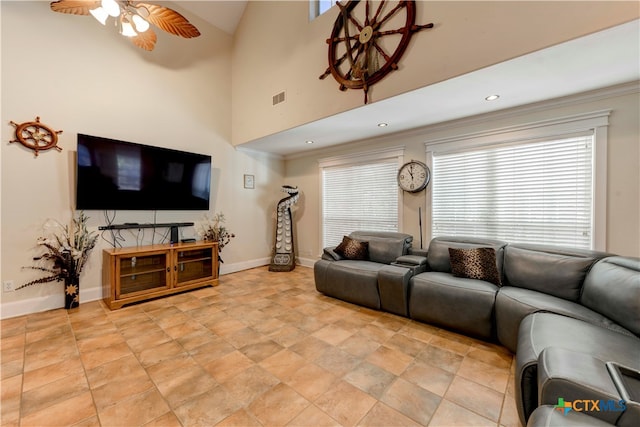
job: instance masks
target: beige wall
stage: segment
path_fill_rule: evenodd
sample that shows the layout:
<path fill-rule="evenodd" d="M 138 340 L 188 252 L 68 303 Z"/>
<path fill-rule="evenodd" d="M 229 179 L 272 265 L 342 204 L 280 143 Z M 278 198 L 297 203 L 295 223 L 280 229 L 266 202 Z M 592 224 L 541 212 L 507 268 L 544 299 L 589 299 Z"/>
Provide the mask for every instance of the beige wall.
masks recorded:
<path fill-rule="evenodd" d="M 289 183 L 301 187 L 304 204 L 304 215 L 297 217 L 297 235 L 300 257 L 314 259 L 321 255 L 320 202 L 320 180 L 318 159 L 344 154 L 361 153 L 386 147 L 404 146 L 405 150 L 405 161 L 412 159 L 426 161 L 425 141 L 485 131 L 577 114 L 607 109 L 612 110 L 608 132 L 607 205 L 606 251 L 628 256 L 640 256 L 640 149 L 639 138 L 640 98 L 636 83 L 634 87 L 625 86 L 624 95 L 603 97 L 597 94 L 588 98 L 567 103 L 567 98 L 562 103 L 552 102 L 506 111 L 433 126 L 399 135 L 373 140 L 360 141 L 346 147 L 322 150 L 303 157 L 291 159 L 286 162 L 286 176 Z M 423 207 L 423 221 L 428 208 L 426 191 L 416 194 L 404 193 L 402 202 L 403 220 L 402 231 L 413 235 L 417 247 L 419 243 L 418 209 Z M 431 237 L 425 233 L 423 242 L 426 248 Z"/>
<path fill-rule="evenodd" d="M 202 33 L 201 38 L 186 40 L 158 31 L 158 47 L 151 53 L 136 48 L 110 26 L 102 27 L 91 17 L 67 15 L 51 12 L 48 2 L 2 2 L 0 6 L 2 30 L 1 51 L 2 66 L 1 155 L 2 174 L 1 281 L 12 280 L 18 285 L 39 276 L 36 272 L 22 270 L 36 253 L 35 243 L 47 218 L 53 218 L 67 224 L 72 216 L 76 135 L 82 133 L 207 154 L 213 156 L 212 212 L 223 211 L 228 218 L 227 225 L 238 236 L 224 251 L 223 272 L 263 263 L 270 256 L 273 232 L 271 213 L 281 195 L 279 188 L 283 181 L 283 161 L 263 154 L 237 151 L 231 144 L 231 37 L 204 22 L 194 21 Z M 2 317 L 27 310 L 36 311 L 62 305 L 62 284 L 44 284 L 9 293 L 2 293 Z M 59 137 L 60 153 L 54 150 L 42 152 L 36 159 L 32 152 L 18 144 L 9 144 L 15 132 L 9 121 L 32 121 L 39 115 L 43 123 L 63 132 Z M 101 240 L 81 278 L 81 302 L 100 297 L 101 273 L 101 250 L 109 245 Z M 157 211 L 157 222 L 193 221 L 202 217 L 202 212 Z M 118 211 L 115 222 L 153 222 L 153 212 Z M 88 211 L 92 230 L 105 223 L 102 211 Z M 243 189 L 244 173 L 256 175 L 256 190 Z M 136 235 L 124 232 L 128 245 L 135 245 Z M 194 229 L 185 227 L 183 237 L 193 237 Z M 151 242 L 151 233 L 147 231 L 144 242 Z"/>
<path fill-rule="evenodd" d="M 370 92 L 371 103 L 454 77 L 553 45 L 636 19 L 640 13 L 636 2 L 588 1 L 494 1 L 417 1 L 417 24 L 433 22 L 436 28 L 415 33 L 399 64 L 400 70 L 390 74 L 372 88 Z M 318 79 L 327 67 L 327 40 L 338 12 L 336 7 L 311 22 L 307 22 L 308 6 L 307 1 L 251 1 L 247 6 L 234 39 L 232 141 L 236 145 L 361 106 L 363 102 L 363 91 L 340 92 L 334 78 Z M 284 90 L 288 99 L 284 103 L 272 106 L 272 96 Z"/>

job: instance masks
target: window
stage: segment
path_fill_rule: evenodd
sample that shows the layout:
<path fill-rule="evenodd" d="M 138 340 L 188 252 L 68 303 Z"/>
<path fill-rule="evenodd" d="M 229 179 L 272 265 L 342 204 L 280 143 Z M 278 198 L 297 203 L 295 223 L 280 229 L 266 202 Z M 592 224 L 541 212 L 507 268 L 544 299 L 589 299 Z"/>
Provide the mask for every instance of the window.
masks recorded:
<path fill-rule="evenodd" d="M 310 10 L 310 21 L 321 15 L 331 8 L 336 2 L 332 0 L 309 0 Z"/>
<path fill-rule="evenodd" d="M 538 243 L 589 249 L 604 249 L 602 195 L 604 174 L 602 170 L 607 160 L 596 162 L 596 151 L 606 157 L 606 150 L 601 147 L 606 141 L 606 124 L 602 126 L 601 120 L 591 121 L 576 120 L 580 125 L 590 124 L 592 128 L 578 131 L 573 120 L 569 120 L 574 126 L 559 125 L 531 126 L 511 132 L 495 132 L 491 135 L 476 135 L 480 141 L 474 141 L 474 137 L 464 137 L 467 141 L 448 141 L 438 147 L 428 144 L 428 157 L 432 167 L 433 179 L 431 194 L 431 236 L 454 235 L 488 237 L 523 243 Z M 607 120 L 608 112 L 598 119 Z M 547 136 L 533 137 L 539 133 Z"/>
<path fill-rule="evenodd" d="M 389 231 L 396 231 L 400 230 L 399 193 L 397 182 L 397 172 L 402 160 L 402 150 L 392 149 L 360 156 L 349 156 L 320 160 L 322 187 L 322 247 L 338 245 L 343 237 L 356 230 Z"/>

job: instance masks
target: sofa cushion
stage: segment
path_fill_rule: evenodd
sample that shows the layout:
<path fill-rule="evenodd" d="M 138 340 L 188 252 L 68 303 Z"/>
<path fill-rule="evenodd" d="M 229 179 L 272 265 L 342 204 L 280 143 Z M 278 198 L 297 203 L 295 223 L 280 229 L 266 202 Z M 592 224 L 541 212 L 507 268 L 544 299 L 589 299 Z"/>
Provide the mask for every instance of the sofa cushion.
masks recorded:
<path fill-rule="evenodd" d="M 585 321 L 623 334 L 632 335 L 631 333 L 604 316 L 578 303 L 527 289 L 505 286 L 500 289 L 496 298 L 495 313 L 497 335 L 499 342 L 515 354 L 517 343 L 519 326 L 522 320 L 528 315 L 535 312 L 548 312 L 555 313 Z"/>
<path fill-rule="evenodd" d="M 411 235 L 393 232 L 377 232 L 355 231 L 350 234 L 351 238 L 361 241 L 365 241 L 369 242 L 369 260 L 385 264 L 389 264 L 401 256 L 407 254 L 409 248 L 413 239 Z"/>
<path fill-rule="evenodd" d="M 459 277 L 482 280 L 492 283 L 499 286 L 501 285 L 500 275 L 497 268 L 495 250 L 492 248 L 481 248 L 465 249 L 449 248 L 450 260 L 453 275 Z"/>
<path fill-rule="evenodd" d="M 380 299 L 378 289 L 378 271 L 386 265 L 369 261 L 353 260 L 330 261 L 321 259 L 314 264 L 314 274 L 316 289 L 324 294 L 352 303 L 375 309 L 380 309 Z"/>
<path fill-rule="evenodd" d="M 640 335 L 640 258 L 610 257 L 597 262 L 592 268 L 585 280 L 581 301 L 582 304 L 614 320 L 637 335 Z"/>
<path fill-rule="evenodd" d="M 523 426 L 538 403 L 537 366 L 540 353 L 548 347 L 559 347 L 589 354 L 605 362 L 612 361 L 636 370 L 640 370 L 640 338 L 620 333 L 576 319 L 552 313 L 533 313 L 524 318 L 520 325 L 518 339 L 516 362 L 516 402 Z"/>
<path fill-rule="evenodd" d="M 367 260 L 369 256 L 368 255 L 368 251 L 369 243 L 365 241 L 361 241 L 344 236 L 341 243 L 333 250 L 346 259 L 355 260 Z"/>
<path fill-rule="evenodd" d="M 476 238 L 454 237 L 442 236 L 433 238 L 430 243 L 427 255 L 427 259 L 430 270 L 450 273 L 451 271 L 449 248 L 466 249 L 485 247 L 490 247 L 494 249 L 496 253 L 496 260 L 498 271 L 502 271 L 503 249 L 507 242 L 490 239 Z"/>
<path fill-rule="evenodd" d="M 451 273 L 437 272 L 425 272 L 410 278 L 409 295 L 409 315 L 412 319 L 449 328 L 470 335 L 490 340 L 494 337 L 493 314 L 495 297 L 498 287 L 491 283 L 479 280 L 455 277 Z"/>
<path fill-rule="evenodd" d="M 572 301 L 578 301 L 580 297 L 582 286 L 587 273 L 595 261 L 606 255 L 598 252 L 583 250 L 576 250 L 540 245 L 509 245 L 505 248 L 504 257 L 504 271 L 505 285 L 535 290 L 543 293 Z"/>

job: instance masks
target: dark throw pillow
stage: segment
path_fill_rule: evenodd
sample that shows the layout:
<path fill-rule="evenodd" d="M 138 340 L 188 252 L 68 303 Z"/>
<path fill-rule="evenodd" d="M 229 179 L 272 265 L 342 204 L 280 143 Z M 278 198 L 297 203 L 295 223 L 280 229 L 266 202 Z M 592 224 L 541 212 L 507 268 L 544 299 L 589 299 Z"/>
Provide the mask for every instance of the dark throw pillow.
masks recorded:
<path fill-rule="evenodd" d="M 501 282 L 500 275 L 497 268 L 496 255 L 494 248 L 484 248 L 462 249 L 448 248 L 453 276 L 459 277 L 483 280 L 501 287 Z"/>
<path fill-rule="evenodd" d="M 368 260 L 368 247 L 369 243 L 364 241 L 359 241 L 351 238 L 347 236 L 344 236 L 342 242 L 333 250 L 337 253 L 347 259 L 354 260 Z"/>

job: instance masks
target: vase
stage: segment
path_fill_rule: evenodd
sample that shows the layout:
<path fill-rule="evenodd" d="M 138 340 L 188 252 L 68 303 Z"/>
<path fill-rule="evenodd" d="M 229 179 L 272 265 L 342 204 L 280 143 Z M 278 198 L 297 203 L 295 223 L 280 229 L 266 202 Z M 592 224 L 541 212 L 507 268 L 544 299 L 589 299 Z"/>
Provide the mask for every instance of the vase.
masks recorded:
<path fill-rule="evenodd" d="M 64 291 L 65 295 L 65 309 L 69 309 L 79 307 L 79 277 L 75 276 L 65 278 L 65 287 Z"/>

